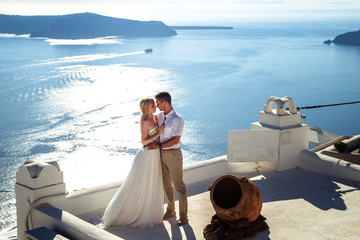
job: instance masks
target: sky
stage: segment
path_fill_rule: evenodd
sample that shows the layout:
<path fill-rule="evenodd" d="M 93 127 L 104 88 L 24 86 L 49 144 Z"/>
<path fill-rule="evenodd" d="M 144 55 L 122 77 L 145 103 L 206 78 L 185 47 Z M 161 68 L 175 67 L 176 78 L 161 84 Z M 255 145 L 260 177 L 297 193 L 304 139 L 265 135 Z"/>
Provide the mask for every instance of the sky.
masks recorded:
<path fill-rule="evenodd" d="M 360 0 L 100 0 L 40 0 L 36 1 L 22 0 L 1 0 L 0 14 L 25 15 L 59 15 L 75 13 L 90 12 L 108 16 L 138 20 L 157 20 L 169 25 L 200 24 L 228 24 L 247 21 L 259 21 L 308 20 L 358 20 L 360 16 Z"/>

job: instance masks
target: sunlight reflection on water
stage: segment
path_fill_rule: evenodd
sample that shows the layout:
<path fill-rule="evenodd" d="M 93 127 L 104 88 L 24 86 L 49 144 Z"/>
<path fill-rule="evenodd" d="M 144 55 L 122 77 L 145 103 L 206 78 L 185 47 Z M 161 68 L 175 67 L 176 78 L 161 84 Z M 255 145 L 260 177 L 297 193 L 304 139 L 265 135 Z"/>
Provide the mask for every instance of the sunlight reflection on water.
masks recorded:
<path fill-rule="evenodd" d="M 57 160 L 64 175 L 68 190 L 84 188 L 122 180 L 126 177 L 135 154 L 141 147 L 139 122 L 140 114 L 139 102 L 141 98 L 149 96 L 153 97 L 159 90 L 171 88 L 171 81 L 175 76 L 170 72 L 159 69 L 131 67 L 119 64 L 100 66 L 75 65 L 55 68 L 54 76 L 70 79 L 67 84 L 51 91 L 47 99 L 39 109 L 47 109 L 45 115 L 40 115 L 39 121 L 49 121 L 48 127 L 43 131 L 39 131 L 29 135 L 28 142 L 34 146 L 27 146 L 28 149 L 49 149 L 49 151 L 41 152 L 34 156 L 38 160 Z"/>

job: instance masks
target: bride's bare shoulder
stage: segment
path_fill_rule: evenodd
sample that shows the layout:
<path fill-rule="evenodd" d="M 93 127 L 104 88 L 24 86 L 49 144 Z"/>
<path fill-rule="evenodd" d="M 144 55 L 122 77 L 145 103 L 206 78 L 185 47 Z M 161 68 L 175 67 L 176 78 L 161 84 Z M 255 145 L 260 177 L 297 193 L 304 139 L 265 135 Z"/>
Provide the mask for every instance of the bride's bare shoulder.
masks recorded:
<path fill-rule="evenodd" d="M 143 119 L 141 122 L 141 129 L 144 129 L 142 130 L 147 131 L 151 129 L 152 127 L 153 129 L 154 124 L 154 120 L 152 119 L 150 119 L 146 118 L 148 119 Z"/>

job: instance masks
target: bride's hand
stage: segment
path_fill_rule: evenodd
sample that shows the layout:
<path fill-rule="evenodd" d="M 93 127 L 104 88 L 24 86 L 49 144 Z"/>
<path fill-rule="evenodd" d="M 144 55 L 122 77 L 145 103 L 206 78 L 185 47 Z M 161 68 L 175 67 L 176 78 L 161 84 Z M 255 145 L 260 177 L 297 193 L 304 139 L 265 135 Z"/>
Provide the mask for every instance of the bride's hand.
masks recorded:
<path fill-rule="evenodd" d="M 160 136 L 164 131 L 165 127 L 165 123 L 163 123 L 159 128 L 158 133 L 159 131 Z"/>

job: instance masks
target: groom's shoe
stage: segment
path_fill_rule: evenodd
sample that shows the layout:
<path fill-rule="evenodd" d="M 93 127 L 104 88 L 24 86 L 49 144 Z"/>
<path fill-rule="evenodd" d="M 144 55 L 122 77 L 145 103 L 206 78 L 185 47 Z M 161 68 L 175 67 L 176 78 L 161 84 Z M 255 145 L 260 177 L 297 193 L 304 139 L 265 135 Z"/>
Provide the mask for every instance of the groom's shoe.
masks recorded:
<path fill-rule="evenodd" d="M 176 216 L 176 212 L 175 211 L 171 211 L 167 210 L 164 215 L 163 218 L 164 220 L 168 218 L 175 217 Z"/>
<path fill-rule="evenodd" d="M 188 222 L 188 218 L 186 217 L 181 217 L 181 218 L 177 220 L 177 225 L 181 226 L 187 223 Z"/>

